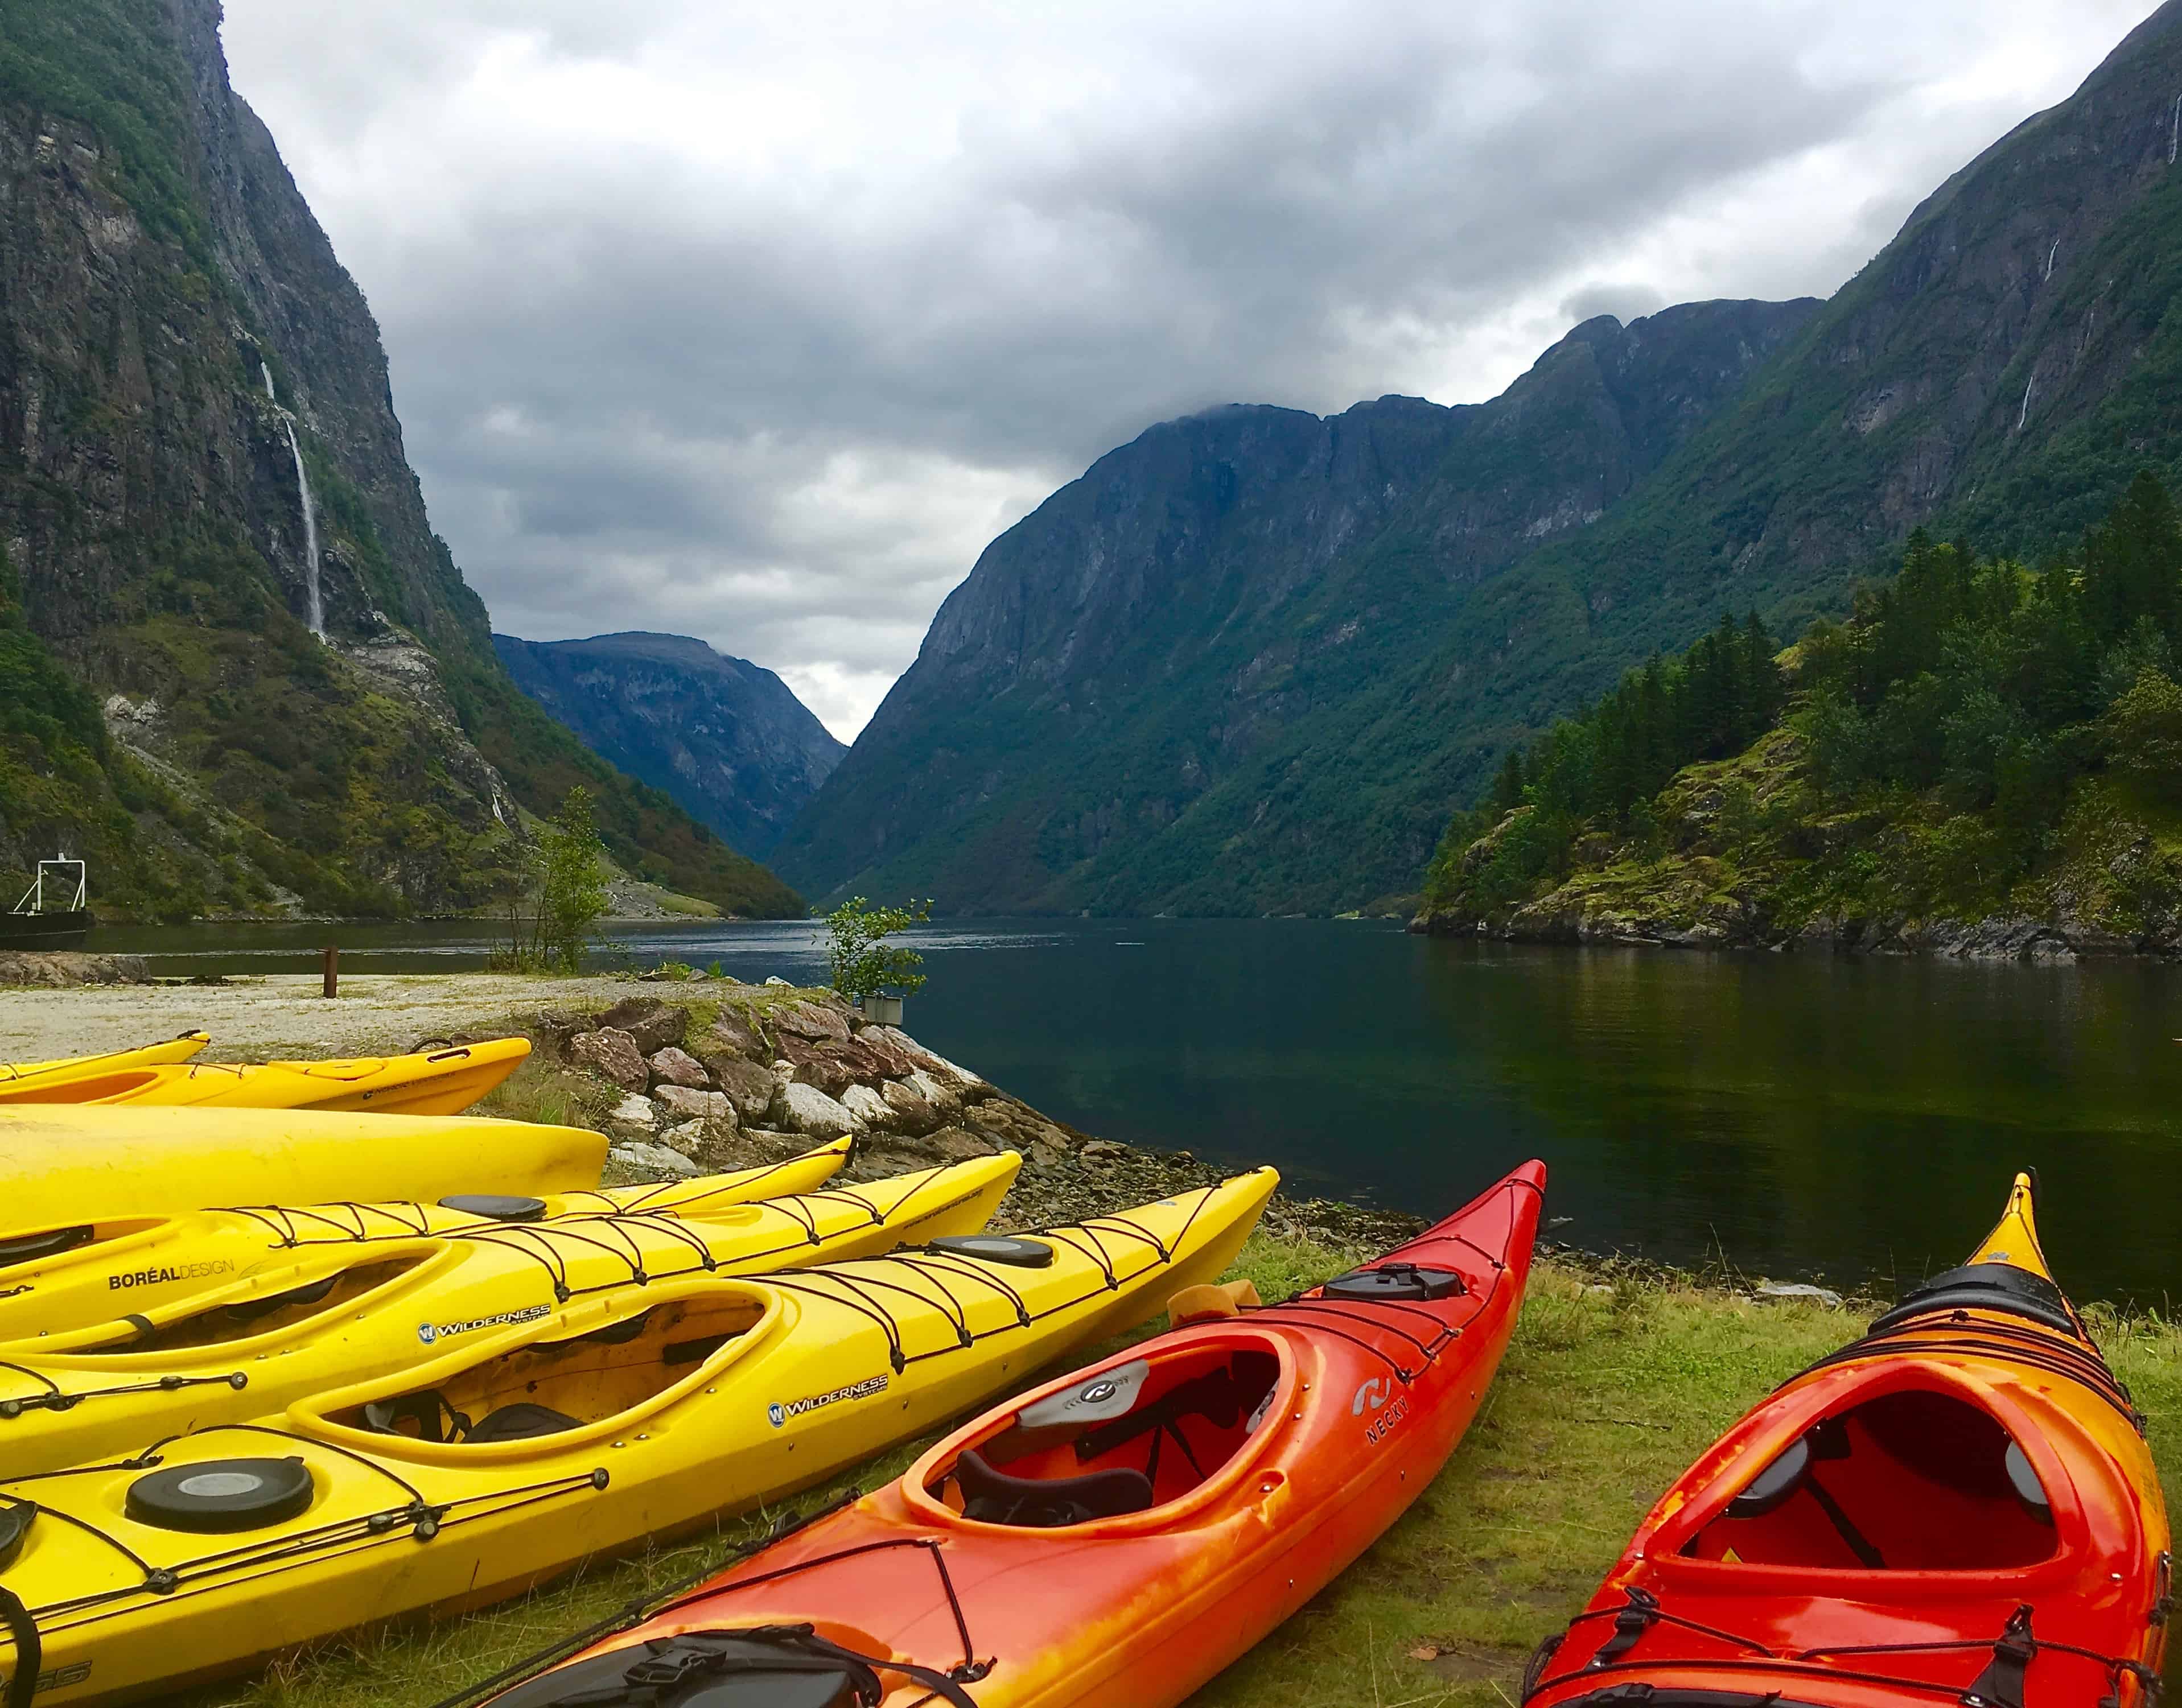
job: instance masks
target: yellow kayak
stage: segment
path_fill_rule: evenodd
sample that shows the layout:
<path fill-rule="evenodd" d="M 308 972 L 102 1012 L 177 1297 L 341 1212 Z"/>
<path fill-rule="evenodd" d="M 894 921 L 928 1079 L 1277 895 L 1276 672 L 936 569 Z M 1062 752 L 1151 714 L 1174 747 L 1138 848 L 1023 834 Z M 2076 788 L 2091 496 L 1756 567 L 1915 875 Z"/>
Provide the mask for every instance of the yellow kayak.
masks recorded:
<path fill-rule="evenodd" d="M 320 1274 L 393 1242 L 448 1238 L 552 1219 L 631 1213 L 687 1217 L 714 1215 L 753 1202 L 814 1191 L 847 1163 L 853 1142 L 845 1137 L 776 1164 L 691 1179 L 540 1196 L 452 1194 L 437 1202 L 352 1202 L 304 1206 L 246 1206 L 9 1231 L 0 1236 L 0 1343 L 51 1340 L 242 1282 L 271 1275 L 274 1291 L 300 1284 L 300 1268 Z"/>
<path fill-rule="evenodd" d="M 585 1130 L 512 1120 L 282 1110 L 219 1109 L 25 1104 L 0 1109 L 0 1222 L 8 1230 L 49 1229 L 197 1208 L 208 1199 L 245 1197 L 297 1204 L 347 1199 L 435 1198 L 454 1191 L 557 1192 L 595 1185 L 606 1149 L 603 1135 Z"/>
<path fill-rule="evenodd" d="M 0 1063 L 0 1085 L 49 1075 L 86 1071 L 116 1070 L 184 1062 L 205 1047 L 210 1041 L 208 1033 L 192 1030 L 167 1042 L 127 1050 L 92 1055 L 17 1063 Z"/>
<path fill-rule="evenodd" d="M 57 1067 L 25 1081 L 0 1080 L 0 1103 L 274 1108 L 443 1115 L 459 1113 L 499 1086 L 531 1053 L 528 1038 L 509 1037 L 398 1057 L 238 1064 L 215 1063 L 115 1064 L 108 1060 Z"/>
<path fill-rule="evenodd" d="M 631 1548 L 789 1495 L 972 1407 L 1063 1355 L 1156 1315 L 1176 1291 L 1216 1278 L 1238 1250 L 1277 1183 L 1269 1169 L 1117 1214 L 1011 1241 L 985 1236 L 753 1280 L 689 1279 L 609 1291 L 562 1307 L 545 1320 L 471 1339 L 427 1365 L 318 1397 L 243 1428 L 217 1428 L 158 1445 L 157 1456 L 0 1485 L 0 1584 L 21 1606 L 40 1649 L 34 1663 L 0 1639 L 0 1672 L 37 1667 L 40 1708 L 159 1694 L 347 1628 L 430 1608 L 484 1605 L 598 1554 Z"/>
<path fill-rule="evenodd" d="M 383 1238 L 312 1249 L 298 1262 L 125 1318 L 110 1303 L 106 1322 L 69 1335 L 0 1347 L 0 1464 L 13 1476 L 130 1453 L 166 1434 L 246 1422 L 328 1391 L 435 1359 L 457 1342 L 546 1318 L 588 1296 L 656 1288 L 704 1274 L 747 1274 L 881 1254 L 909 1240 L 972 1234 L 985 1225 L 1017 1175 L 1022 1158 L 1008 1152 L 872 1182 L 756 1203 L 717 1204 L 708 1214 L 601 1213 L 490 1226 L 445 1237 Z"/>

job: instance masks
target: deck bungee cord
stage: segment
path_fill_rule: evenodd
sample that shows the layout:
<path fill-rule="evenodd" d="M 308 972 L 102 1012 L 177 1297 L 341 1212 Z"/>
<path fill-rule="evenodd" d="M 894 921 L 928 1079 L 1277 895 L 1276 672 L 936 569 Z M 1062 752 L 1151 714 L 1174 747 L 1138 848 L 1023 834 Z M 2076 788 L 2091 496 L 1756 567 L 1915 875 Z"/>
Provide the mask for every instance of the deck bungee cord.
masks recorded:
<path fill-rule="evenodd" d="M 1197 1188 L 1189 1213 L 1171 1242 L 1123 1215 L 1102 1216 L 1067 1228 L 1039 1230 L 1035 1241 L 1066 1246 L 1092 1263 L 1103 1278 L 1103 1285 L 1032 1312 L 1021 1295 L 997 1276 L 964 1266 L 944 1241 L 908 1248 L 883 1258 L 855 1260 L 860 1265 L 885 1264 L 932 1280 L 933 1294 L 847 1265 L 769 1275 L 766 1284 L 792 1294 L 820 1298 L 850 1307 L 879 1328 L 887 1340 L 892 1372 L 900 1375 L 912 1364 L 975 1346 L 978 1340 L 1012 1329 L 1025 1329 L 1083 1304 L 1103 1292 L 1114 1292 L 1172 1263 L 1199 1213 L 1224 1186 Z M 897 1295 L 938 1312 L 955 1332 L 955 1342 L 912 1354 L 905 1351 L 901 1320 L 872 1294 Z M 1016 1321 L 977 1334 L 968 1324 L 969 1302 L 947 1287 L 949 1280 L 974 1281 L 1003 1297 L 1014 1309 Z M 1095 1237 L 1079 1242 L 1077 1232 L 1134 1239 L 1154 1253 L 1149 1262 L 1124 1275 L 1115 1267 L 1116 1258 Z"/>
<path fill-rule="evenodd" d="M 1531 1658 L 1520 1700 L 1526 1702 L 1544 1689 L 1608 1675 L 1648 1670 L 1647 1662 L 1628 1659 L 1651 1629 L 1664 1624 L 1741 1649 L 1745 1658 L 1674 1657 L 1675 1668 L 1744 1673 L 1762 1661 L 1768 1674 L 1785 1671 L 1817 1680 L 1846 1681 L 1956 1700 L 1973 1708 L 2030 1708 L 2025 1699 L 2028 1668 L 2042 1653 L 2064 1655 L 2095 1665 L 2104 1674 L 2110 1692 L 2099 1708 L 2118 1708 L 2117 1692 L 2124 1678 L 2134 1679 L 2153 1700 L 2164 1689 L 2158 1673 L 2132 1658 L 2106 1655 L 2082 1646 L 2034 1636 L 2032 1604 L 2021 1604 L 1993 1637 L 1776 1649 L 1741 1634 L 1669 1613 L 1655 1592 L 1629 1584 L 1627 1606 L 1619 1609 L 1592 1609 L 1573 1617 L 1565 1632 L 1548 1637 Z M 1941 1681 L 1819 1664 L 1828 1658 L 1958 1652 L 1986 1655 L 1987 1666 L 1970 1680 Z M 1542 1675 L 1579 1625 L 1603 1619 L 1612 1619 L 1614 1629 L 1581 1669 L 1548 1680 Z M 1644 1702 L 1671 1703 L 1673 1689 L 1648 1687 Z M 1783 1692 L 1772 1689 L 1747 1697 L 1753 1704 L 1779 1700 Z M 1597 1692 L 1563 1700 L 1570 1707 L 1602 1700 Z"/>
<path fill-rule="evenodd" d="M 1385 1296 L 1360 1308 L 1323 1296 L 1323 1289 L 1307 1289 L 1275 1304 L 1239 1307 L 1239 1314 L 1253 1323 L 1284 1322 L 1340 1339 L 1387 1363 L 1400 1384 L 1409 1385 L 1459 1339 L 1467 1324 L 1450 1324 L 1439 1314 L 1407 1299 Z M 1420 1252 L 1437 1244 L 1466 1246 L 1486 1264 L 1493 1280 L 1481 1296 L 1459 1287 L 1463 1296 L 1476 1300 L 1469 1321 L 1485 1316 L 1494 1302 L 1509 1268 L 1505 1260 L 1460 1232 L 1428 1233 L 1402 1248 L 1406 1252 Z M 1355 1327 L 1393 1336 L 1416 1349 L 1421 1361 L 1413 1368 L 1384 1347 L 1342 1329 L 1332 1328 L 1323 1319 L 1329 1317 Z M 1542 1201 L 1542 1186 L 1519 1175 L 1505 1179 L 1478 1201 L 1481 1205 L 1504 1193 L 1509 1197 L 1510 1228 L 1517 1220 L 1514 1194 L 1528 1190 Z M 1429 1340 L 1421 1339 L 1378 1316 L 1378 1312 L 1393 1308 L 1421 1318 L 1432 1333 Z M 1415 1261 L 1393 1264 L 1382 1260 L 1356 1274 L 1421 1269 Z"/>

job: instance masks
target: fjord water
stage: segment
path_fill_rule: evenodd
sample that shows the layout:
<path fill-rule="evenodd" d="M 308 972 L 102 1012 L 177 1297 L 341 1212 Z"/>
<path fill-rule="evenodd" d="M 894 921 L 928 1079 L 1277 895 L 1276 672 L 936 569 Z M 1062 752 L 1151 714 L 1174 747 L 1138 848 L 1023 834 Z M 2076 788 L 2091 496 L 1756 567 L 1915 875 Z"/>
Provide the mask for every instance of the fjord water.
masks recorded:
<path fill-rule="evenodd" d="M 1074 920 L 950 924 L 915 933 L 932 981 L 908 1006 L 908 1029 L 933 1047 L 1085 1131 L 1236 1164 L 1276 1163 L 1298 1187 L 1432 1215 L 1532 1153 L 1549 1161 L 1554 1239 L 1686 1263 L 1725 1261 L 1748 1276 L 1907 1280 L 1959 1262 L 1996 1214 L 2013 1169 L 2041 1170 L 2048 1253 L 2075 1295 L 2163 1306 L 2182 1280 L 2182 972 L 2134 961 L 2049 968 L 1903 959 L 1540 948 L 1414 939 L 1388 923 Z M 110 933 L 104 947 L 152 951 L 160 971 L 311 970 L 318 942 L 337 937 L 352 970 L 477 966 L 486 946 L 482 927 L 196 927 Z M 643 966 L 671 958 L 750 978 L 823 979 L 819 933 L 797 925 L 623 927 L 607 958 Z"/>

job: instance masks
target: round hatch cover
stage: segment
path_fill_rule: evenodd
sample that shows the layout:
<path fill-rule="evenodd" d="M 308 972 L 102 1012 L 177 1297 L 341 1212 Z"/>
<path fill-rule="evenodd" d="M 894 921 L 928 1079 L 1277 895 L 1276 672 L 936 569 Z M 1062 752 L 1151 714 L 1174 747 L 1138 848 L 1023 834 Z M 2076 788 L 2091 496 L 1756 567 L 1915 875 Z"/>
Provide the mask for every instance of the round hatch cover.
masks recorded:
<path fill-rule="evenodd" d="M 548 1208 L 543 1200 L 529 1197 L 491 1195 L 454 1195 L 438 1199 L 439 1207 L 459 1213 L 503 1222 L 528 1222 L 544 1219 Z"/>
<path fill-rule="evenodd" d="M 313 1486 L 310 1471 L 300 1457 L 220 1460 L 172 1467 L 138 1479 L 127 1490 L 126 1510 L 131 1520 L 161 1528 L 201 1534 L 216 1534 L 258 1528 L 282 1522 L 304 1511 L 310 1505 Z"/>

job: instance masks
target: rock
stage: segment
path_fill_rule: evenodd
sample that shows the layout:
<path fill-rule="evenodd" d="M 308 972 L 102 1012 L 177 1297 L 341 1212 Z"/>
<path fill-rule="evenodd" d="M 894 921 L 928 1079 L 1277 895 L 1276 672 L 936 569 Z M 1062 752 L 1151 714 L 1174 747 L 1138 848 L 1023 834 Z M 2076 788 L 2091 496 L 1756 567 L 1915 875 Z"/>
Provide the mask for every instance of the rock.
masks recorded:
<path fill-rule="evenodd" d="M 648 1056 L 668 1046 L 684 1042 L 689 1018 L 685 1009 L 655 997 L 642 995 L 628 998 L 596 1016 L 594 1024 L 601 1029 L 614 1028 L 629 1034 L 642 1053 Z"/>
<path fill-rule="evenodd" d="M 716 1121 L 728 1126 L 738 1125 L 738 1113 L 730 1097 L 720 1092 L 689 1088 L 675 1083 L 658 1086 L 652 1097 L 670 1119 Z"/>
<path fill-rule="evenodd" d="M 863 1035 L 866 1042 L 878 1036 L 905 1053 L 910 1059 L 928 1071 L 948 1075 L 965 1087 L 984 1087 L 987 1082 L 980 1076 L 950 1061 L 922 1045 L 898 1028 L 891 1026 L 872 1026 Z"/>
<path fill-rule="evenodd" d="M 618 1028 L 603 1028 L 572 1036 L 566 1047 L 566 1059 L 573 1064 L 591 1070 L 629 1091 L 642 1092 L 650 1081 L 649 1067 L 634 1036 Z"/>
<path fill-rule="evenodd" d="M 932 1104 L 909 1085 L 889 1081 L 878 1089 L 891 1118 L 887 1125 L 907 1133 L 920 1136 L 935 1130 L 943 1122 Z"/>
<path fill-rule="evenodd" d="M 963 1100 L 959 1092 L 952 1086 L 944 1084 L 920 1068 L 911 1072 L 905 1081 L 908 1086 L 937 1112 L 943 1120 L 958 1114 L 963 1106 Z"/>
<path fill-rule="evenodd" d="M 727 1012 L 716 1020 L 696 1053 L 707 1060 L 716 1050 L 760 1063 L 769 1060 L 773 1053 L 756 1028 L 747 1021 L 747 1016 Z"/>
<path fill-rule="evenodd" d="M 845 1042 L 850 1033 L 845 1015 L 827 1005 L 807 1000 L 800 1000 L 773 1009 L 772 1016 L 777 1031 L 809 1040 L 829 1040 Z"/>
<path fill-rule="evenodd" d="M 1077 1153 L 1086 1161 L 1105 1161 L 1123 1159 L 1131 1155 L 1130 1148 L 1116 1141 L 1103 1140 L 1093 1140 L 1084 1144 Z"/>
<path fill-rule="evenodd" d="M 793 988 L 792 981 L 778 976 L 770 976 L 764 981 L 765 986 Z"/>
<path fill-rule="evenodd" d="M 638 1129 L 647 1134 L 656 1129 L 658 1115 L 657 1106 L 651 1098 L 640 1093 L 633 1093 L 625 1097 L 607 1114 L 606 1119 L 611 1125 Z"/>
<path fill-rule="evenodd" d="M 704 1064 L 679 1047 L 670 1046 L 652 1054 L 649 1059 L 650 1070 L 655 1080 L 676 1087 L 705 1088 L 711 1084 L 711 1078 Z"/>
<path fill-rule="evenodd" d="M 145 958 L 140 955 L 91 954 L 75 952 L 0 952 L 0 985 L 56 987 L 89 985 L 147 984 L 152 977 Z"/>
<path fill-rule="evenodd" d="M 651 1177 L 689 1178 L 701 1172 L 700 1165 L 689 1157 L 661 1144 L 639 1141 L 629 1141 L 612 1146 L 609 1151 L 609 1160 Z"/>
<path fill-rule="evenodd" d="M 997 1153 L 1002 1147 L 986 1136 L 958 1125 L 942 1128 L 919 1141 L 918 1148 L 942 1161 L 952 1163 Z"/>
<path fill-rule="evenodd" d="M 739 1119 L 745 1124 L 763 1119 L 778 1090 L 774 1076 L 765 1066 L 739 1056 L 721 1053 L 706 1056 L 705 1063 L 717 1089 L 729 1098 Z"/>
<path fill-rule="evenodd" d="M 843 1104 L 861 1124 L 868 1127 L 891 1127 L 897 1124 L 893 1111 L 881 1093 L 863 1084 L 852 1084 L 842 1094 L 840 1099 Z"/>
<path fill-rule="evenodd" d="M 789 1064 L 793 1079 L 812 1086 L 837 1099 L 860 1077 L 839 1052 L 848 1046 L 813 1042 L 784 1031 L 779 1040 L 781 1059 Z"/>
<path fill-rule="evenodd" d="M 1784 1284 L 1768 1280 L 1760 1283 L 1754 1291 L 1759 1299 L 1780 1300 L 1813 1300 L 1829 1308 L 1839 1308 L 1843 1303 L 1842 1296 L 1834 1291 L 1808 1284 Z"/>
<path fill-rule="evenodd" d="M 859 1130 L 860 1123 L 845 1105 L 809 1085 L 793 1081 L 779 1086 L 776 1106 L 784 1125 L 811 1138 L 834 1138 Z"/>
<path fill-rule="evenodd" d="M 699 1159 L 705 1147 L 709 1132 L 709 1124 L 702 1119 L 684 1120 L 666 1129 L 660 1136 L 660 1141 L 667 1147 L 691 1159 Z"/>

